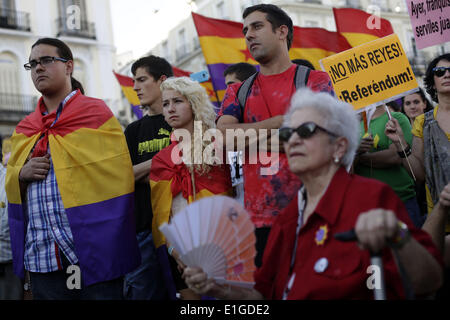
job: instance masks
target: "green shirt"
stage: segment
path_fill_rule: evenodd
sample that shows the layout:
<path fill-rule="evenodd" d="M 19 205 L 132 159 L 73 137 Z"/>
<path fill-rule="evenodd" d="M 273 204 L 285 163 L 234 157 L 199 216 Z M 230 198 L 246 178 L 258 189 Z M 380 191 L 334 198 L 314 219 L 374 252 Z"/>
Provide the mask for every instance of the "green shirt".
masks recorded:
<path fill-rule="evenodd" d="M 372 168 L 360 163 L 355 166 L 355 173 L 362 176 L 379 180 L 389 185 L 404 202 L 416 196 L 414 182 L 403 165 L 394 165 L 388 168 Z M 381 116 L 370 121 L 369 132 L 371 133 L 374 140 L 374 147 L 368 152 L 375 152 L 388 149 L 392 141 L 384 134 L 385 126 L 388 121 L 388 117 L 386 113 Z M 412 139 L 411 126 L 409 120 L 404 114 L 393 111 L 392 116 L 397 119 L 402 129 L 405 139 L 410 146 L 412 143 Z M 364 135 L 364 125 L 361 121 L 361 139 Z"/>

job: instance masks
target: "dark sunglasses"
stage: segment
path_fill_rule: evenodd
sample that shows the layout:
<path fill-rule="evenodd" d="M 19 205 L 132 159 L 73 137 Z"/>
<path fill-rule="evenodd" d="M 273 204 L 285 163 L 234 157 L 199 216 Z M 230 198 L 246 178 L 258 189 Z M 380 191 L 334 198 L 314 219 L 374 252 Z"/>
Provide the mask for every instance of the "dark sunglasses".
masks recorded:
<path fill-rule="evenodd" d="M 41 57 L 39 61 L 37 60 L 32 60 L 28 62 L 30 63 L 24 64 L 24 66 L 25 70 L 29 71 L 30 70 L 36 68 L 38 64 L 41 64 L 42 66 L 46 66 L 51 64 L 55 62 L 56 61 L 60 61 L 65 63 L 69 61 L 69 60 L 57 57 L 47 56 L 43 56 L 45 57 Z"/>
<path fill-rule="evenodd" d="M 331 136 L 335 137 L 339 136 L 335 134 L 322 127 L 321 127 L 313 122 L 307 122 L 294 129 L 287 127 L 283 127 L 279 129 L 279 137 L 281 141 L 286 142 L 288 141 L 294 132 L 296 132 L 300 138 L 305 139 L 309 138 L 315 134 L 318 130 L 320 130 L 326 133 Z"/>
<path fill-rule="evenodd" d="M 450 72 L 450 67 L 436 67 L 432 69 L 432 70 L 437 77 L 441 77 L 444 76 L 445 72 L 448 71 Z"/>

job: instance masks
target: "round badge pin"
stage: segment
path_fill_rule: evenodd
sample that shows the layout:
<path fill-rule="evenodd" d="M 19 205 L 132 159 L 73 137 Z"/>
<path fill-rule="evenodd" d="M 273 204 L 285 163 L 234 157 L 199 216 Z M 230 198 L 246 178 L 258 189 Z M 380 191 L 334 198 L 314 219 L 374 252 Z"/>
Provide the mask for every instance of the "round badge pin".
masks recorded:
<path fill-rule="evenodd" d="M 322 273 L 327 269 L 329 262 L 328 264 L 328 259 L 324 257 L 323 257 L 318 260 L 317 261 L 314 266 L 314 271 L 318 273 Z"/>

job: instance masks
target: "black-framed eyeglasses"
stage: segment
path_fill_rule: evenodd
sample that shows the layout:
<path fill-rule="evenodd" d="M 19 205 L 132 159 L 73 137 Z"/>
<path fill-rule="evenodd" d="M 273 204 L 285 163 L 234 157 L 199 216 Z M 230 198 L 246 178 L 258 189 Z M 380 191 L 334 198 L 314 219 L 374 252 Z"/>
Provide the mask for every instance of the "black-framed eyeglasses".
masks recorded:
<path fill-rule="evenodd" d="M 448 71 L 450 72 L 450 67 L 436 67 L 432 69 L 433 73 L 438 77 L 440 77 L 444 76 L 445 72 Z"/>
<path fill-rule="evenodd" d="M 38 64 L 41 64 L 42 66 L 46 66 L 51 64 L 55 62 L 56 61 L 60 61 L 65 63 L 69 61 L 69 60 L 57 57 L 49 56 L 45 56 L 43 57 L 42 57 L 38 60 L 33 60 L 29 61 L 29 63 L 24 64 L 24 68 L 28 71 L 37 67 Z"/>
<path fill-rule="evenodd" d="M 339 136 L 318 125 L 313 122 L 307 122 L 294 129 L 287 127 L 283 127 L 279 129 L 279 137 L 281 141 L 286 142 L 288 141 L 294 132 L 296 132 L 300 138 L 305 139 L 307 139 L 314 135 L 317 131 L 317 130 L 321 130 L 329 135 L 334 137 L 338 137 Z"/>

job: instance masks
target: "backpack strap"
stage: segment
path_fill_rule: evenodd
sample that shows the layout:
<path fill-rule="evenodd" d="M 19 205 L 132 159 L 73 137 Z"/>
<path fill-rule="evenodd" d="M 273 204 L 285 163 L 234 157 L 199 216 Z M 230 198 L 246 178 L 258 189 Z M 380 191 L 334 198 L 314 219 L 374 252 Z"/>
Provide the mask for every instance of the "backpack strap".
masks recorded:
<path fill-rule="evenodd" d="M 245 80 L 242 84 L 238 90 L 237 95 L 241 110 L 242 119 L 243 119 L 245 106 L 248 96 L 250 90 L 259 72 L 257 72 Z M 306 87 L 311 69 L 305 66 L 298 65 L 296 69 L 294 80 L 294 84 L 297 89 L 301 88 Z"/>
<path fill-rule="evenodd" d="M 257 72 L 251 76 L 244 81 L 238 90 L 237 95 L 240 106 L 241 111 L 242 121 L 244 118 L 244 110 L 247 99 L 250 89 L 252 86 L 259 72 Z"/>
<path fill-rule="evenodd" d="M 301 88 L 306 87 L 311 69 L 305 66 L 299 65 L 298 65 L 296 70 L 295 77 L 295 86 L 297 90 Z"/>

